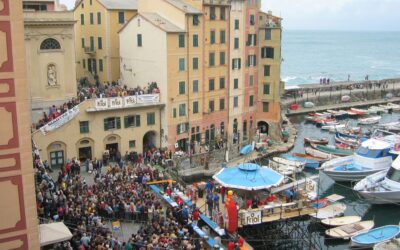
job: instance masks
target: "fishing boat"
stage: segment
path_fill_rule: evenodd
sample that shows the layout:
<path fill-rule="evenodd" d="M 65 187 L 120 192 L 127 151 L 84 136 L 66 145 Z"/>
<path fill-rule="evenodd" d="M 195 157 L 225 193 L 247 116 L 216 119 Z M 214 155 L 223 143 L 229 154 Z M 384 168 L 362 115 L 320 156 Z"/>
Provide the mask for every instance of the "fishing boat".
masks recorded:
<path fill-rule="evenodd" d="M 358 120 L 358 124 L 365 125 L 369 125 L 379 123 L 379 121 L 380 121 L 382 117 L 380 116 L 373 116 L 375 117 L 371 117 L 360 119 Z"/>
<path fill-rule="evenodd" d="M 396 239 L 392 239 L 389 241 L 379 243 L 374 246 L 373 250 L 396 250 L 400 249 L 400 238 L 394 238 Z"/>
<path fill-rule="evenodd" d="M 342 143 L 336 143 L 335 146 L 337 149 L 350 150 L 355 150 L 356 146 L 354 146 Z"/>
<path fill-rule="evenodd" d="M 269 160 L 268 165 L 268 167 L 281 174 L 286 177 L 291 176 L 296 173 L 296 167 L 294 166 L 290 166 L 281 164 L 276 162 L 272 160 Z M 265 167 L 264 165 L 263 167 Z"/>
<path fill-rule="evenodd" d="M 393 156 L 390 152 L 392 146 L 388 143 L 374 138 L 363 142 L 353 155 L 330 160 L 322 164 L 319 169 L 335 181 L 357 181 L 362 179 L 369 175 L 385 170 L 389 169 L 392 163 Z"/>
<path fill-rule="evenodd" d="M 304 143 L 307 144 L 312 144 L 310 143 L 320 145 L 325 145 L 329 143 L 328 139 L 324 138 L 319 139 L 315 138 L 305 137 L 304 139 Z"/>
<path fill-rule="evenodd" d="M 310 155 L 314 157 L 321 158 L 327 160 L 329 160 L 340 157 L 335 155 L 334 155 L 317 150 L 311 147 L 306 147 L 305 150 L 306 154 Z"/>
<path fill-rule="evenodd" d="M 359 114 L 358 113 L 351 110 L 346 110 L 346 111 L 348 115 L 348 117 L 352 118 L 355 117 L 359 116 Z"/>
<path fill-rule="evenodd" d="M 277 157 L 273 157 L 272 160 L 273 161 L 279 164 L 286 166 L 290 166 L 295 167 L 295 171 L 298 173 L 304 170 L 305 164 L 307 163 L 303 162 L 290 160 L 283 158 Z"/>
<path fill-rule="evenodd" d="M 349 114 L 345 111 L 341 110 L 337 111 L 333 110 L 328 110 L 326 111 L 332 114 L 332 118 L 333 117 L 337 119 L 343 119 L 347 117 L 348 115 Z"/>
<path fill-rule="evenodd" d="M 288 154 L 285 154 L 281 156 L 283 158 L 291 161 L 300 162 L 304 163 L 306 168 L 311 168 L 315 169 L 319 167 L 320 163 L 320 162 L 316 160 L 303 158 Z"/>
<path fill-rule="evenodd" d="M 315 122 L 317 126 L 326 125 L 336 125 L 337 123 L 336 119 L 334 118 L 330 118 L 322 117 L 320 118 L 314 119 L 314 123 Z"/>
<path fill-rule="evenodd" d="M 389 103 L 386 105 L 390 106 L 393 111 L 400 111 L 400 105 L 399 104 Z"/>
<path fill-rule="evenodd" d="M 353 108 L 349 109 L 353 112 L 357 113 L 359 115 L 365 115 L 369 113 L 367 109 Z"/>
<path fill-rule="evenodd" d="M 310 214 L 310 216 L 316 219 L 322 220 L 324 219 L 337 217 L 343 215 L 345 210 L 346 210 L 346 206 L 345 204 L 340 202 L 337 202 L 332 204 L 317 210 L 317 212 L 312 214 Z"/>
<path fill-rule="evenodd" d="M 377 114 L 382 113 L 388 113 L 388 110 L 385 109 L 381 107 L 377 106 L 372 106 L 367 110 L 372 110 L 373 113 L 379 113 Z"/>
<path fill-rule="evenodd" d="M 388 226 L 384 226 L 377 228 L 375 228 L 363 233 L 361 233 L 351 237 L 351 244 L 349 244 L 353 247 L 373 247 L 374 245 L 379 243 L 388 241 L 394 238 L 400 234 L 400 226 L 396 225 L 386 225 Z"/>
<path fill-rule="evenodd" d="M 360 144 L 360 140 L 356 138 L 346 137 L 347 136 L 342 136 L 338 133 L 336 133 L 335 136 L 335 142 L 342 144 L 344 144 L 348 146 L 350 146 L 350 148 L 355 148 L 359 146 Z"/>
<path fill-rule="evenodd" d="M 344 124 L 338 124 L 334 125 L 325 125 L 320 128 L 323 130 L 335 130 L 333 131 L 343 128 L 344 128 L 347 126 Z"/>
<path fill-rule="evenodd" d="M 349 239 L 353 236 L 358 234 L 364 232 L 368 231 L 374 227 L 374 223 L 373 219 L 368 221 L 362 221 L 355 223 L 341 226 L 329 229 L 325 231 L 325 234 L 333 238 L 348 240 Z"/>
<path fill-rule="evenodd" d="M 318 161 L 320 163 L 324 161 L 326 161 L 326 159 L 325 158 L 317 157 L 307 154 L 295 153 L 292 154 L 292 155 L 298 158 L 308 159 L 311 160 Z"/>
<path fill-rule="evenodd" d="M 387 204 L 400 203 L 400 158 L 398 157 L 392 164 L 392 165 L 388 171 L 386 170 L 370 175 L 363 179 L 355 185 L 353 189 L 365 199 L 369 202 L 373 204 Z"/>
<path fill-rule="evenodd" d="M 344 217 L 329 218 L 321 220 L 321 223 L 326 226 L 332 227 L 336 227 L 351 224 L 356 223 L 361 221 L 361 217 L 359 216 L 342 216 Z"/>
<path fill-rule="evenodd" d="M 329 145 L 317 145 L 311 144 L 311 147 L 322 152 L 339 156 L 348 156 L 353 154 L 354 152 L 353 150 L 349 150 L 337 149 L 333 146 Z"/>

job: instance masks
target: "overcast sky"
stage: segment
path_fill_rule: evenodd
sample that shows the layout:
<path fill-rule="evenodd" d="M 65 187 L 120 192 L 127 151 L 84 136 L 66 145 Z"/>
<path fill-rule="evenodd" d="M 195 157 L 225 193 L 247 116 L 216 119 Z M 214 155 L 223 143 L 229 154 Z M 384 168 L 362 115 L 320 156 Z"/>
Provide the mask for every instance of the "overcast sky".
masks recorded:
<path fill-rule="evenodd" d="M 400 0 L 262 0 L 262 9 L 265 11 L 272 10 L 274 14 L 280 16 L 284 19 L 283 24 L 285 29 L 310 30 L 369 30 L 400 31 Z M 65 3 L 69 9 L 73 7 L 75 0 L 60 0 L 60 2 Z"/>

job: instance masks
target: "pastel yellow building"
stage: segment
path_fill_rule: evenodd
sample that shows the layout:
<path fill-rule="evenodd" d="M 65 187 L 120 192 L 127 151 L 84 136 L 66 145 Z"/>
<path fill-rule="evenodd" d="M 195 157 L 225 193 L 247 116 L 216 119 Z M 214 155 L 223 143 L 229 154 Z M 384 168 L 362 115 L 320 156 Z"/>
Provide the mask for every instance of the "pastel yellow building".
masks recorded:
<path fill-rule="evenodd" d="M 275 137 L 279 137 L 280 110 L 279 101 L 279 90 L 280 76 L 280 37 L 274 35 L 280 31 L 280 27 L 273 31 L 275 41 L 261 41 L 261 33 L 267 19 L 263 20 L 260 12 L 261 2 L 257 0 L 200 0 L 138 0 L 138 15 L 131 19 L 120 31 L 121 77 L 122 83 L 130 87 L 145 87 L 148 82 L 156 82 L 161 90 L 161 99 L 167 104 L 162 116 L 162 145 L 172 149 L 188 150 L 197 144 L 212 145 L 224 138 L 230 143 L 245 142 L 259 129 L 266 127 L 262 132 L 269 133 L 268 127 Z M 262 59 L 262 46 L 272 46 L 277 51 L 274 58 Z M 260 74 L 264 71 L 264 63 L 272 68 L 271 73 L 267 78 Z M 269 94 L 260 94 L 265 82 L 271 84 Z M 263 110 L 269 104 L 271 108 Z M 269 102 L 263 106 L 263 102 Z"/>
<path fill-rule="evenodd" d="M 280 127 L 281 115 L 280 98 L 282 89 L 280 76 L 281 72 L 281 41 L 282 39 L 281 18 L 273 16 L 271 12 L 265 13 L 260 11 L 259 42 L 260 51 L 259 78 L 259 86 L 258 93 L 259 99 L 257 116 L 258 126 L 261 132 L 267 132 L 272 131 L 271 135 L 275 135 L 278 139 L 280 136 Z"/>
<path fill-rule="evenodd" d="M 147 95 L 145 99 L 144 96 L 135 96 L 108 98 L 103 98 L 87 100 L 65 113 L 56 120 L 49 123 L 45 126 L 33 133 L 32 137 L 40 152 L 42 160 L 48 160 L 52 167 L 59 167 L 65 164 L 67 160 L 75 157 L 82 161 L 96 158 L 101 160 L 105 150 L 112 152 L 119 152 L 123 157 L 127 151 L 141 153 L 148 148 L 156 147 L 160 147 L 161 111 L 165 105 L 159 101 L 159 95 Z"/>
<path fill-rule="evenodd" d="M 50 106 L 54 105 L 58 106 L 76 97 L 77 89 L 75 65 L 75 44 L 74 27 L 75 23 L 73 13 L 69 11 L 34 11 L 27 9 L 24 13 L 26 60 L 28 70 L 27 73 L 28 84 L 30 89 L 31 105 L 31 120 L 35 123 L 39 121 L 43 116 L 43 112 L 48 112 Z M 23 3 L 33 4 L 33 1 L 27 1 Z"/>
<path fill-rule="evenodd" d="M 75 27 L 76 62 L 77 76 L 78 81 L 83 77 L 87 77 L 93 81 L 98 77 L 100 83 L 116 81 L 120 78 L 120 65 L 119 42 L 118 31 L 123 25 L 137 13 L 137 0 L 81 0 L 76 3 L 74 10 L 74 16 L 77 23 Z"/>

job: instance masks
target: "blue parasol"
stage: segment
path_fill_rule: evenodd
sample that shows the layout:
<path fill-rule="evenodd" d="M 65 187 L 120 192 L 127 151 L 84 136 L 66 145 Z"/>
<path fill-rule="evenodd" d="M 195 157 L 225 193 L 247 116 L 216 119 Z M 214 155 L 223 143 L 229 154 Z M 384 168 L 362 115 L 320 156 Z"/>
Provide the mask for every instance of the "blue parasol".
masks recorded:
<path fill-rule="evenodd" d="M 213 176 L 213 177 L 217 182 L 226 187 L 231 188 L 245 190 L 257 190 L 266 189 L 277 186 L 283 182 L 284 176 L 275 171 L 270 168 L 260 166 L 256 164 L 250 163 L 243 163 L 234 167 L 221 169 L 218 173 Z"/>
<path fill-rule="evenodd" d="M 252 150 L 252 146 L 253 145 L 249 144 L 247 145 L 241 148 L 243 149 L 240 150 L 240 154 L 242 155 L 246 155 L 250 153 L 253 149 Z"/>

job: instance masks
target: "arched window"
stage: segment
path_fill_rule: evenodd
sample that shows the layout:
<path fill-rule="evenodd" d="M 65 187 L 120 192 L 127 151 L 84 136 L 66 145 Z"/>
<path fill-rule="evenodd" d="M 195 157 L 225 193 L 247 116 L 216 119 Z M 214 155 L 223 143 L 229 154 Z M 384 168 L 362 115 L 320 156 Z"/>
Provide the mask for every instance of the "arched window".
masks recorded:
<path fill-rule="evenodd" d="M 60 43 L 55 39 L 51 38 L 48 38 L 43 41 L 40 46 L 40 50 L 54 50 L 61 49 Z"/>

